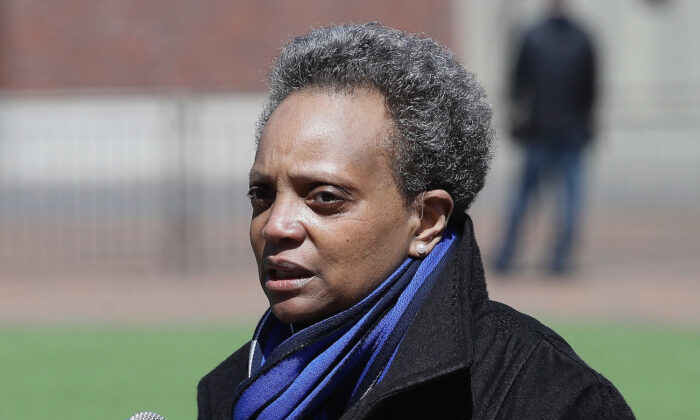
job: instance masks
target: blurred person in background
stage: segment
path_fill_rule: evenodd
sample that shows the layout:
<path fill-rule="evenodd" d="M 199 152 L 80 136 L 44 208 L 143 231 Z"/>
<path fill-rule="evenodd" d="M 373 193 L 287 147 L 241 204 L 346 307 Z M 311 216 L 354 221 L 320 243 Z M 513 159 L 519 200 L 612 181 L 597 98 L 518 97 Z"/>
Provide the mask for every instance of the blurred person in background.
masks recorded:
<path fill-rule="evenodd" d="M 531 200 L 546 186 L 556 188 L 557 212 L 555 216 L 553 249 L 547 267 L 551 272 L 559 274 L 567 272 L 572 266 L 572 256 L 581 217 L 584 152 L 591 140 L 596 77 L 596 58 L 592 41 L 585 31 L 566 14 L 563 0 L 552 0 L 550 6 L 550 15 L 524 34 L 518 53 L 510 86 L 511 112 L 511 134 L 522 149 L 524 157 L 520 178 L 513 183 L 517 189 L 513 197 L 502 243 L 497 255 L 495 267 L 502 272 L 510 271 L 518 238 Z"/>
<path fill-rule="evenodd" d="M 270 96 L 258 123 L 256 156 L 249 176 L 251 208 L 250 240 L 258 266 L 260 283 L 270 303 L 250 341 L 203 378 L 198 385 L 199 419 L 403 418 L 633 418 L 630 409 L 613 385 L 583 362 L 561 337 L 535 320 L 488 298 L 481 259 L 468 209 L 483 186 L 492 152 L 491 110 L 482 88 L 447 49 L 433 41 L 376 24 L 325 27 L 290 41 L 270 72 Z"/>

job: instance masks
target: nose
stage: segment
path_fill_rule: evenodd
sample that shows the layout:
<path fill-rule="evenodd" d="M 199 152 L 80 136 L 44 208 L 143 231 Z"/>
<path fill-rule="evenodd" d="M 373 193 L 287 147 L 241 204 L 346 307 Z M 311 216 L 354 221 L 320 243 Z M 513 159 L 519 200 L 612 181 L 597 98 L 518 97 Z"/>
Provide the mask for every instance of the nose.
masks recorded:
<path fill-rule="evenodd" d="M 305 235 L 305 230 L 301 220 L 303 210 L 302 207 L 294 197 L 285 197 L 278 194 L 271 208 L 270 215 L 262 230 L 262 234 L 265 239 L 274 242 L 292 241 L 297 242 L 303 242 Z"/>

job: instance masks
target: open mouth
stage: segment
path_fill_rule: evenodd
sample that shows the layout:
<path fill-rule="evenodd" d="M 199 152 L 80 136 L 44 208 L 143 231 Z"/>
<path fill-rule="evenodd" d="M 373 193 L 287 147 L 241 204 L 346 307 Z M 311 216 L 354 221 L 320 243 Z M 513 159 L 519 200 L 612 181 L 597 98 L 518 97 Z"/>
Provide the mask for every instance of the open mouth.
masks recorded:
<path fill-rule="evenodd" d="M 269 290 L 280 291 L 287 291 L 297 289 L 301 287 L 313 278 L 314 274 L 312 272 L 294 264 L 288 263 L 284 263 L 280 264 L 266 264 L 265 277 L 266 286 Z"/>
<path fill-rule="evenodd" d="M 312 276 L 312 273 L 308 271 L 295 269 L 296 270 L 280 269 L 279 268 L 275 269 L 274 268 L 267 271 L 267 278 L 272 281 L 289 280 L 297 280 L 307 278 Z"/>

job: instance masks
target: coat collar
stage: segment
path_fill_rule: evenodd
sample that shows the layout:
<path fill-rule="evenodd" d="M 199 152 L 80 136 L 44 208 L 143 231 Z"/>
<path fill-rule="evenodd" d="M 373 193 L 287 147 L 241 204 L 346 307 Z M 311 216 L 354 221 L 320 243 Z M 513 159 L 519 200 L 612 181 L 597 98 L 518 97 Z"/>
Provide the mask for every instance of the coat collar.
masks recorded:
<path fill-rule="evenodd" d="M 441 274 L 410 327 L 384 379 L 362 399 L 345 414 L 344 418 L 354 418 L 370 409 L 374 404 L 398 391 L 430 381 L 438 377 L 469 368 L 472 363 L 474 353 L 472 335 L 472 314 L 488 299 L 480 254 L 473 232 L 473 226 L 470 217 L 466 216 L 463 220 L 454 223 L 459 223 L 462 234 L 458 244 Z"/>

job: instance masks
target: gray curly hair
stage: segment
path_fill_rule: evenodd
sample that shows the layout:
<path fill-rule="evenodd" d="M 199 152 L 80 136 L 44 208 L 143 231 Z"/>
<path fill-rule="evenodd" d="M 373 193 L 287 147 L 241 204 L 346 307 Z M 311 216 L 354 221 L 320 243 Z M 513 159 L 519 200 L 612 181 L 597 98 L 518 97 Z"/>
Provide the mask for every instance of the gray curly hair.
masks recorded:
<path fill-rule="evenodd" d="M 270 90 L 268 99 L 258 121 L 256 139 L 258 143 L 269 117 L 278 106 L 289 94 L 303 89 L 318 88 L 350 92 L 357 88 L 367 87 L 376 89 L 382 94 L 395 126 L 390 143 L 392 151 L 391 165 L 399 190 L 408 203 L 421 192 L 433 189 L 444 189 L 450 194 L 454 202 L 456 213 L 466 211 L 484 185 L 493 149 L 492 109 L 486 101 L 485 93 L 473 74 L 467 72 L 450 51 L 430 38 L 423 38 L 374 23 L 358 25 L 345 25 L 316 29 L 303 36 L 293 39 L 282 51 L 269 74 Z"/>

